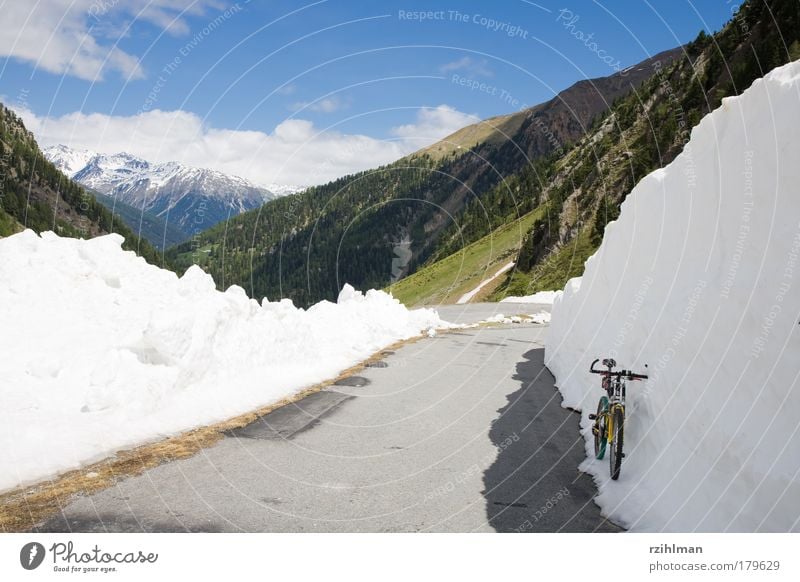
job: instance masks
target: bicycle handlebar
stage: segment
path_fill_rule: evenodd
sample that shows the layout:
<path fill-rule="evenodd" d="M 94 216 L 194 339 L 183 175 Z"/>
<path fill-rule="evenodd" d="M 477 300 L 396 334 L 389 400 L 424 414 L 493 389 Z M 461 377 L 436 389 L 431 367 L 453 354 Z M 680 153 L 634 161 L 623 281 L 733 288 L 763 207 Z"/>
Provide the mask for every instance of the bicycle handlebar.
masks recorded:
<path fill-rule="evenodd" d="M 608 370 L 596 370 L 595 366 L 600 360 L 599 358 L 594 360 L 590 366 L 590 373 L 606 375 L 608 376 L 625 377 L 631 380 L 648 379 L 648 375 L 635 373 L 630 370 L 621 370 L 613 373 L 611 365 Z"/>

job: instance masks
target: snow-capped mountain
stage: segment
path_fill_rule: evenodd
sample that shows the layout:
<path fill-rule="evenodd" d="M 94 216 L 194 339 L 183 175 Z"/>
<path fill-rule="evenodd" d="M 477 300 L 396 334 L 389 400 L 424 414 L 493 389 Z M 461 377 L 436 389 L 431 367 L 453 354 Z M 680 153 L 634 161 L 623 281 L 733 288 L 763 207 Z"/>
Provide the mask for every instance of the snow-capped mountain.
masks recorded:
<path fill-rule="evenodd" d="M 87 165 L 91 159 L 98 154 L 90 150 L 76 150 L 63 145 L 58 145 L 49 147 L 42 150 L 48 160 L 58 167 L 62 172 L 70 178 Z"/>
<path fill-rule="evenodd" d="M 68 176 L 86 187 L 133 207 L 158 216 L 189 234 L 193 234 L 240 213 L 260 206 L 278 195 L 269 189 L 256 186 L 243 178 L 208 169 L 189 167 L 176 162 L 152 163 L 127 153 L 102 154 L 86 150 L 74 150 L 62 144 L 43 149 L 45 156 Z"/>
<path fill-rule="evenodd" d="M 298 193 L 306 190 L 309 186 L 297 186 L 282 184 L 268 183 L 263 186 L 277 197 L 281 197 L 284 196 Z"/>

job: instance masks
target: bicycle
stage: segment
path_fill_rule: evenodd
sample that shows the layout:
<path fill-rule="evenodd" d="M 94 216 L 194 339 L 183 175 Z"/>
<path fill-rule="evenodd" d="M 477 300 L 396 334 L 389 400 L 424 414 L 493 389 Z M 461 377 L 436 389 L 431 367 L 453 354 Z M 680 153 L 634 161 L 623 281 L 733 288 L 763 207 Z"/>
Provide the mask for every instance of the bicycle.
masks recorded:
<path fill-rule="evenodd" d="M 603 375 L 602 386 L 607 395 L 602 396 L 599 401 L 596 414 L 589 414 L 589 419 L 594 421 L 592 432 L 594 436 L 594 447 L 596 459 L 600 460 L 604 458 L 607 446 L 611 444 L 609 457 L 610 471 L 612 480 L 617 480 L 620 474 L 621 464 L 623 457 L 626 385 L 624 380 L 645 380 L 649 376 L 642 374 L 636 374 L 629 370 L 612 371 L 616 364 L 615 359 L 602 359 L 602 364 L 608 370 L 596 370 L 595 366 L 600 359 L 595 359 L 590 366 L 590 372 Z"/>

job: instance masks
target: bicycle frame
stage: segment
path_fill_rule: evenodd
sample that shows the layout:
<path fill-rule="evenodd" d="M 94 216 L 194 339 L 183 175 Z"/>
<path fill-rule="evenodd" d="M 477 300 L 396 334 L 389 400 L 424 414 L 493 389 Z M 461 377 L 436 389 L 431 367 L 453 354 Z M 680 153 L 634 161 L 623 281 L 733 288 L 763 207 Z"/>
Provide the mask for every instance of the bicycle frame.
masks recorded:
<path fill-rule="evenodd" d="M 603 359 L 604 370 L 595 369 L 595 365 L 601 360 L 595 359 L 590 366 L 590 373 L 602 375 L 602 388 L 605 393 L 598 403 L 597 414 L 590 414 L 589 418 L 594 420 L 592 431 L 594 438 L 595 459 L 603 459 L 607 448 L 610 444 L 611 452 L 609 458 L 612 480 L 617 480 L 620 473 L 621 463 L 623 456 L 625 414 L 626 380 L 643 380 L 649 377 L 644 374 L 639 374 L 625 369 L 614 371 L 617 362 L 613 358 Z"/>
<path fill-rule="evenodd" d="M 607 440 L 609 444 L 614 442 L 614 411 L 621 409 L 623 419 L 625 415 L 625 402 L 626 388 L 625 381 L 620 377 L 603 377 L 603 384 L 605 388 L 607 382 L 611 382 L 611 389 L 609 392 L 609 405 L 606 414 L 606 418 Z"/>

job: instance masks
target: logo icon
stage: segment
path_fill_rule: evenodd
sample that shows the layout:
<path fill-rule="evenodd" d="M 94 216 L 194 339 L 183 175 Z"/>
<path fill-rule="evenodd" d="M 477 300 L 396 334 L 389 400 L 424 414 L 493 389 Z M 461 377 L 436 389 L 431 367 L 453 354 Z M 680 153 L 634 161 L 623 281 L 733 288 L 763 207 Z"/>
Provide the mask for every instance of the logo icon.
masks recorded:
<path fill-rule="evenodd" d="M 33 570 L 40 566 L 45 557 L 45 549 L 43 545 L 37 542 L 31 542 L 24 545 L 20 553 L 20 562 L 23 568 L 27 570 Z"/>

